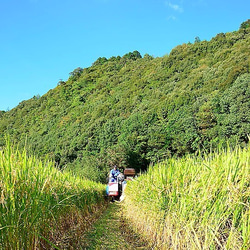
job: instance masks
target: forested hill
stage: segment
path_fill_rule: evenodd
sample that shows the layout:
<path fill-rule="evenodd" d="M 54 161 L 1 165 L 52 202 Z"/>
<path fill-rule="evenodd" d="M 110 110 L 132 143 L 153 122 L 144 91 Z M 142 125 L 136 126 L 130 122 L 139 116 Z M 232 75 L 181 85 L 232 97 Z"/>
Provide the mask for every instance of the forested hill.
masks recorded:
<path fill-rule="evenodd" d="M 201 41 L 197 38 L 194 43 L 183 44 L 176 47 L 166 56 L 155 58 L 147 54 L 142 57 L 138 51 L 131 52 L 121 57 L 99 58 L 87 69 L 78 68 L 71 72 L 68 80 L 59 82 L 57 87 L 42 96 L 36 96 L 19 104 L 16 108 L 6 112 L 0 112 L 0 144 L 5 144 L 4 133 L 8 132 L 19 143 L 20 147 L 26 143 L 30 149 L 38 156 L 48 155 L 54 159 L 61 168 L 67 166 L 84 175 L 96 180 L 103 179 L 107 170 L 114 164 L 123 167 L 132 166 L 138 169 L 145 169 L 150 162 L 158 161 L 171 155 L 182 155 L 188 152 L 193 153 L 200 149 L 204 150 L 228 142 L 234 144 L 243 144 L 247 142 L 250 134 L 250 75 L 249 71 L 250 61 L 250 20 L 241 24 L 238 31 L 227 33 L 220 33 L 209 41 Z"/>

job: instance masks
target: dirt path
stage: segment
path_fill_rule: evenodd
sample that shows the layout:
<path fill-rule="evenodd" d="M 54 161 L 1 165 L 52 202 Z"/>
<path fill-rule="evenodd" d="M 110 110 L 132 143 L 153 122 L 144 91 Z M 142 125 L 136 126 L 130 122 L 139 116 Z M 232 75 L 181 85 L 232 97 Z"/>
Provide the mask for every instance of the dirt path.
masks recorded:
<path fill-rule="evenodd" d="M 142 241 L 139 236 L 132 232 L 126 224 L 122 217 L 121 212 L 121 205 L 117 201 L 111 204 L 100 218 L 93 226 L 91 230 L 84 235 L 84 244 L 81 249 L 147 249 L 146 245 Z"/>

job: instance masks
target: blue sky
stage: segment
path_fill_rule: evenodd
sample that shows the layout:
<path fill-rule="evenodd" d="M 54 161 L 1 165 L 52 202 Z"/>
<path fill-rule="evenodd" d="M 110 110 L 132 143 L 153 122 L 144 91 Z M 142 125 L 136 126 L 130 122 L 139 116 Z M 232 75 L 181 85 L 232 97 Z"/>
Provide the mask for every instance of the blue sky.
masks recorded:
<path fill-rule="evenodd" d="M 169 53 L 177 45 L 189 42 L 194 42 L 196 35 L 202 40 L 209 40 L 217 34 L 223 32 L 230 32 L 238 29 L 241 23 L 250 18 L 250 0 L 244 0 L 117 0 L 0 0 L 0 110 L 9 110 L 18 105 L 21 101 L 29 99 L 38 94 L 41 96 L 50 90 L 56 87 L 59 80 L 67 80 L 71 71 L 78 67 L 87 68 L 99 57 L 121 56 L 136 49 L 143 55 L 147 53 L 156 57 L 163 56 Z"/>

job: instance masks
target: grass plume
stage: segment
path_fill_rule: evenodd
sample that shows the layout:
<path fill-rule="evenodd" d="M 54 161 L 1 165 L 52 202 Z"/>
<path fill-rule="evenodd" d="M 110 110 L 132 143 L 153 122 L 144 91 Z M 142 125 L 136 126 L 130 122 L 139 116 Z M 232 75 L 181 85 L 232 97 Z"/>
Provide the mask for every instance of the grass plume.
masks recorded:
<path fill-rule="evenodd" d="M 50 161 L 41 161 L 32 156 L 28 158 L 26 150 L 20 151 L 7 142 L 7 146 L 0 151 L 0 249 L 45 249 L 65 246 L 69 240 L 62 234 L 67 230 L 72 230 L 73 225 L 76 234 L 76 228 L 81 221 L 87 225 L 91 215 L 104 205 L 104 193 L 105 189 L 103 185 L 90 181 L 78 178 L 68 173 L 63 173 L 59 171 L 54 167 L 54 163 Z"/>
<path fill-rule="evenodd" d="M 170 159 L 162 163 L 150 167 L 147 173 L 141 176 L 133 182 L 129 183 L 126 189 L 126 197 L 124 205 L 125 213 L 134 226 L 138 230 L 148 237 L 153 245 L 165 249 L 248 249 L 250 242 L 250 149 L 246 148 L 242 149 L 238 147 L 234 150 L 228 149 L 219 149 L 217 153 L 194 157 L 190 155 L 180 159 Z"/>

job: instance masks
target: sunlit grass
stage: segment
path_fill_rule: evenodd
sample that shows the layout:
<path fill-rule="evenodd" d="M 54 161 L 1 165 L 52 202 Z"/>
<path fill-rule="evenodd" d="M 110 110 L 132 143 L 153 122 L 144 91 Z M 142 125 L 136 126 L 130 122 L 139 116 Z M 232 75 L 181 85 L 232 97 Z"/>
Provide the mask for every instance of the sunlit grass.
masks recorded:
<path fill-rule="evenodd" d="M 189 156 L 179 159 L 170 159 L 163 163 L 150 167 L 147 174 L 143 175 L 133 182 L 129 183 L 126 190 L 126 197 L 124 206 L 127 216 L 133 223 L 135 227 L 146 235 L 154 245 L 164 249 L 247 249 L 250 245 L 250 214 L 249 210 L 250 202 L 250 150 L 246 148 L 244 149 L 237 148 L 234 150 L 226 150 L 220 149 L 217 153 L 194 157 Z"/>
<path fill-rule="evenodd" d="M 66 225 L 72 221 L 83 220 L 96 210 L 98 206 L 102 206 L 104 202 L 104 191 L 105 189 L 103 185 L 75 177 L 68 173 L 63 173 L 59 171 L 54 167 L 54 163 L 50 161 L 41 161 L 33 157 L 28 157 L 26 151 L 20 151 L 12 147 L 8 142 L 6 148 L 0 151 L 0 249 L 28 249 L 45 248 L 52 245 L 56 246 L 62 236 L 58 231 L 66 229 L 72 225 Z"/>

